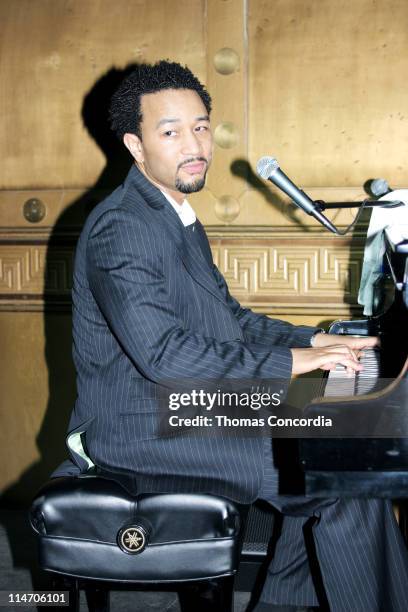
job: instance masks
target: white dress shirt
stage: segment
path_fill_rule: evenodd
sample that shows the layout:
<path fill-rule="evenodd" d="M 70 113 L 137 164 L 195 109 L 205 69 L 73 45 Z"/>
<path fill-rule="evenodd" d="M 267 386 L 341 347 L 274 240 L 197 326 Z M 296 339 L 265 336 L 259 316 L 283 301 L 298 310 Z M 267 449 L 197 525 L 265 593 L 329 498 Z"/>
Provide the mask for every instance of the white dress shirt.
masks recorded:
<path fill-rule="evenodd" d="M 162 193 L 172 206 L 176 212 L 184 226 L 186 227 L 192 224 L 196 221 L 196 216 L 194 210 L 186 199 L 180 204 L 173 198 L 170 195 L 163 191 L 161 191 Z"/>

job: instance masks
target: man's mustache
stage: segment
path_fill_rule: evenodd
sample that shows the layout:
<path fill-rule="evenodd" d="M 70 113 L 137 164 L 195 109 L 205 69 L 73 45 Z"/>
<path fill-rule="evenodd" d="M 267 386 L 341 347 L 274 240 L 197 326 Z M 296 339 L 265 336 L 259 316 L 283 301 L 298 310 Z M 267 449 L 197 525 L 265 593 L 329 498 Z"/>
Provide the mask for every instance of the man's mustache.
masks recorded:
<path fill-rule="evenodd" d="M 182 162 L 177 166 L 177 170 L 183 167 L 184 166 L 198 161 L 201 162 L 201 161 L 206 163 L 208 167 L 208 161 L 206 158 L 202 157 L 197 157 L 195 158 L 191 158 Z"/>

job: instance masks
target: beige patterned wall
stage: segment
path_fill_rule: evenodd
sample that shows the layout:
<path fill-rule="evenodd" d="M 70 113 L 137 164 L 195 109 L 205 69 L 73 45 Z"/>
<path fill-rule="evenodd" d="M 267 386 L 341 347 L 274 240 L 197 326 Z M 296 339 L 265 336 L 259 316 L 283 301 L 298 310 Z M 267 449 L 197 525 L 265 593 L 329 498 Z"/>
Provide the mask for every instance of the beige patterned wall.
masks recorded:
<path fill-rule="evenodd" d="M 249 157 L 252 162 L 267 151 L 274 154 L 301 185 L 325 187 L 361 186 L 371 176 L 385 176 L 391 184 L 407 186 L 406 160 L 408 155 L 408 91 L 404 84 L 408 68 L 408 3 L 404 0 L 371 1 L 364 0 L 250 0 L 248 22 L 249 52 Z"/>
<path fill-rule="evenodd" d="M 364 222 L 347 238 L 333 237 L 292 205 L 274 187 L 259 180 L 252 171 L 259 156 L 267 154 L 277 157 L 288 174 L 314 198 L 357 201 L 364 198 L 364 181 L 382 175 L 395 187 L 408 183 L 404 161 L 408 153 L 407 92 L 405 77 L 408 66 L 408 4 L 403 0 L 376 2 L 369 0 L 109 0 L 0 0 L 1 41 L 0 74 L 3 94 L 0 99 L 0 332 L 3 346 L 0 356 L 1 420 L 0 461 L 3 466 L 0 483 L 14 498 L 26 498 L 64 454 L 63 437 L 75 394 L 74 374 L 70 356 L 70 288 L 74 244 L 89 208 L 117 183 L 126 166 L 119 157 L 109 161 L 81 117 L 84 101 L 102 77 L 135 61 L 168 58 L 188 64 L 207 85 L 214 99 L 213 124 L 216 153 L 205 191 L 190 198 L 208 231 L 215 258 L 239 301 L 259 311 L 298 323 L 317 323 L 359 314 L 356 302 L 364 243 Z M 353 219 L 352 213 L 345 211 L 327 215 L 342 228 Z"/>

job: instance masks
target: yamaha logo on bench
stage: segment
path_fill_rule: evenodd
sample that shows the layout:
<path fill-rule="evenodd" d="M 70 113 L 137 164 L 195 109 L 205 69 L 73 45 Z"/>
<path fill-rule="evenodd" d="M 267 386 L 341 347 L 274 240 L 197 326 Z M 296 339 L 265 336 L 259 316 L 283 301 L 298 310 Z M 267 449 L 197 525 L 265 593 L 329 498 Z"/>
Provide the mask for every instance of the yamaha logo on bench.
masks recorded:
<path fill-rule="evenodd" d="M 117 543 L 121 550 L 129 554 L 137 554 L 142 552 L 145 548 L 147 544 L 147 534 L 143 527 L 139 525 L 129 525 L 131 526 L 124 527 L 118 532 Z"/>

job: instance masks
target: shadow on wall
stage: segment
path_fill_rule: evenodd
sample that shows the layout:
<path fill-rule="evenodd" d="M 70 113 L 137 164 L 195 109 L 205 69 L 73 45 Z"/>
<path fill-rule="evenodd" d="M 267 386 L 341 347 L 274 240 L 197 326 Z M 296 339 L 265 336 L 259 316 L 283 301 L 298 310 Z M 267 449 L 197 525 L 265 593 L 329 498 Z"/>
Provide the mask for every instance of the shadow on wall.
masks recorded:
<path fill-rule="evenodd" d="M 235 159 L 231 165 L 231 173 L 234 175 L 247 182 L 250 188 L 260 191 L 267 202 L 272 206 L 283 212 L 288 219 L 295 225 L 300 226 L 305 233 L 311 231 L 307 224 L 308 219 L 306 215 L 304 221 L 296 215 L 298 208 L 294 203 L 285 201 L 279 194 L 278 190 L 271 190 L 268 184 L 257 175 L 249 163 L 246 159 Z"/>
<path fill-rule="evenodd" d="M 14 512 L 15 506 L 28 508 L 37 490 L 48 480 L 49 476 L 68 455 L 65 444 L 65 439 L 69 418 L 76 398 L 75 372 L 72 360 L 71 311 L 70 299 L 63 290 L 55 291 L 58 263 L 58 252 L 68 251 L 73 254 L 77 238 L 86 217 L 95 205 L 123 181 L 131 165 L 131 159 L 125 148 L 110 130 L 108 120 L 108 110 L 110 98 L 123 78 L 136 67 L 133 63 L 122 70 L 112 68 L 98 80 L 86 96 L 82 108 L 82 118 L 85 126 L 106 157 L 106 164 L 95 184 L 82 196 L 68 205 L 56 222 L 48 243 L 45 270 L 44 310 L 45 354 L 48 371 L 49 398 L 44 418 L 36 438 L 40 458 L 25 471 L 17 481 L 3 492 L 0 498 L 0 504 L 4 509 L 0 516 L 8 537 L 12 558 L 13 571 L 7 573 L 12 583 L 7 588 L 19 588 L 13 582 L 16 568 L 26 568 L 30 570 L 33 588 L 39 590 L 49 589 L 50 585 L 38 569 L 35 561 L 34 535 L 29 527 L 26 513 Z M 65 287 L 71 286 L 71 277 L 63 281 Z M 26 543 L 22 547 L 22 536 Z"/>
<path fill-rule="evenodd" d="M 27 504 L 41 485 L 47 480 L 50 474 L 67 455 L 65 439 L 69 419 L 76 396 L 74 367 L 72 362 L 71 309 L 69 297 L 63 293 L 71 284 L 71 278 L 60 279 L 58 267 L 58 254 L 62 251 L 74 252 L 76 240 L 87 215 L 94 206 L 123 181 L 131 165 L 131 159 L 127 151 L 110 129 L 108 119 L 108 110 L 110 98 L 123 78 L 134 69 L 136 65 L 132 64 L 121 70 L 112 68 L 99 79 L 85 97 L 82 109 L 82 120 L 89 133 L 105 155 L 106 164 L 93 187 L 66 207 L 56 222 L 48 243 L 45 270 L 45 290 L 43 295 L 44 307 L 45 353 L 48 370 L 49 398 L 44 418 L 36 438 L 40 459 L 28 468 L 21 476 L 19 480 L 4 491 L 0 499 L 2 505 Z M 63 289 L 55 289 L 56 282 L 65 284 Z"/>

